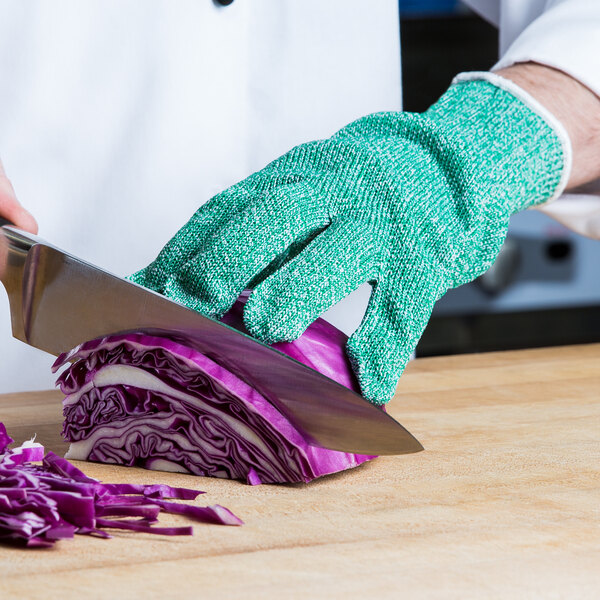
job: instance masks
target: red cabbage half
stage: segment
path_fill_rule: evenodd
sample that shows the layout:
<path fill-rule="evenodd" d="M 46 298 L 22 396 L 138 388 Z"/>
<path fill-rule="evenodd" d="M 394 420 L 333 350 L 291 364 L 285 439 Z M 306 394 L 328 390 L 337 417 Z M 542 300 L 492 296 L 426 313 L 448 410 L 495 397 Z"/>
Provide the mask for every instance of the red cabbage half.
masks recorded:
<path fill-rule="evenodd" d="M 307 482 L 319 476 L 354 467 L 374 457 L 323 449 L 309 445 L 298 430 L 272 404 L 240 378 L 197 351 L 171 339 L 141 334 L 123 334 L 90 341 L 59 357 L 53 367 L 54 371 L 71 362 L 56 381 L 65 395 L 63 437 L 72 444 L 66 456 L 70 458 L 243 480 L 250 484 L 294 482 Z M 323 320 L 318 318 L 297 341 L 274 345 L 277 349 L 356 391 L 358 387 L 344 350 L 347 336 Z M 243 297 L 223 319 L 225 323 L 243 330 L 242 317 Z"/>

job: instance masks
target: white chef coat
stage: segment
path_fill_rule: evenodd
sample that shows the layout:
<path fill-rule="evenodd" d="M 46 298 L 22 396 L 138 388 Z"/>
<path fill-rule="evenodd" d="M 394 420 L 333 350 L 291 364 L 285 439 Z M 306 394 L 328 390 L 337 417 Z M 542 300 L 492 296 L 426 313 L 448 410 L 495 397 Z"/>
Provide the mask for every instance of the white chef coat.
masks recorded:
<path fill-rule="evenodd" d="M 492 70 L 497 70 L 517 63 L 531 61 L 556 68 L 572 76 L 600 96 L 600 0 L 463 0 L 488 20 L 500 28 L 500 60 Z M 584 235 L 600 239 L 600 179 L 584 187 L 576 193 L 565 193 L 557 200 L 537 208 L 568 227 Z"/>
<path fill-rule="evenodd" d="M 208 0 L 0 0 L 0 154 L 20 200 L 38 219 L 41 236 L 69 252 L 123 276 L 148 264 L 173 234 L 204 201 L 301 142 L 327 137 L 349 122 L 370 112 L 401 109 L 398 0 L 237 0 L 227 7 Z M 52 388 L 51 356 L 31 348 L 10 336 L 7 295 L 0 291 L 0 392 Z M 361 308 L 354 311 L 354 327 L 365 304 L 361 298 Z"/>
<path fill-rule="evenodd" d="M 217 192 L 259 168 L 297 143 L 327 136 L 354 119 L 370 112 L 401 109 L 397 0 L 238 0 L 225 8 L 209 0 L 53 0 L 0 0 L 0 153 L 21 202 L 38 218 L 41 236 L 86 260 L 123 275 L 146 265 L 197 207 Z M 590 23 L 599 16 L 594 1 L 472 0 L 468 2 L 500 26 L 506 50 L 500 66 L 527 59 L 558 66 L 593 88 L 599 72 L 583 49 L 594 46 Z M 52 358 L 9 337 L 8 302 L 0 296 L 0 392 L 50 388 L 54 381 L 48 370 Z M 335 324 L 351 330 L 363 311 L 367 293 L 363 291 L 346 326 L 347 307 Z M 557 25 L 565 27 L 565 11 L 569 19 L 560 44 L 552 45 Z"/>

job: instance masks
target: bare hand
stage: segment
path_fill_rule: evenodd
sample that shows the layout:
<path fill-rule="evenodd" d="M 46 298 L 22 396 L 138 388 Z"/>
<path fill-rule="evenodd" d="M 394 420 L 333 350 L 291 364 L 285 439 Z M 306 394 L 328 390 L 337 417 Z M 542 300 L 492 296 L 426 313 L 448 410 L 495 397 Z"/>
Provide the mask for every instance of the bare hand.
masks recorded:
<path fill-rule="evenodd" d="M 0 162 L 0 216 L 8 220 L 19 228 L 34 234 L 38 233 L 38 226 L 34 217 L 25 209 L 21 205 L 17 199 L 13 186 L 6 175 L 1 160 Z"/>

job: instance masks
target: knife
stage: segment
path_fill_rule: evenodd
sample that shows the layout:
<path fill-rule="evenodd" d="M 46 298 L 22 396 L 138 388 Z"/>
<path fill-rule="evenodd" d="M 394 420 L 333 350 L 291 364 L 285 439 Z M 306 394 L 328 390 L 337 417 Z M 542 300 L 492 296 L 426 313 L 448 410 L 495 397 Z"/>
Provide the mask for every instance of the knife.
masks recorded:
<path fill-rule="evenodd" d="M 272 403 L 303 433 L 310 444 L 341 451 L 377 455 L 402 454 L 420 451 L 424 448 L 401 424 L 354 392 L 265 344 L 220 322 L 204 316 L 159 294 L 114 275 L 64 252 L 36 236 L 20 230 L 4 221 L 0 233 L 0 277 L 9 297 L 13 336 L 30 345 L 54 355 L 59 355 L 86 341 L 107 335 L 134 331 L 179 338 L 248 382 Z"/>

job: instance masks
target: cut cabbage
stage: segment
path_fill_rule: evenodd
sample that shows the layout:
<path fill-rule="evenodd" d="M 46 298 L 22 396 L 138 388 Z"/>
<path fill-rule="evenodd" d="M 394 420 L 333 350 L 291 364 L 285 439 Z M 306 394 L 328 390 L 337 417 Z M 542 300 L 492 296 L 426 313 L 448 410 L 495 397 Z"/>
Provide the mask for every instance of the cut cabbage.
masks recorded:
<path fill-rule="evenodd" d="M 55 371 L 71 362 L 56 381 L 65 396 L 63 437 L 71 443 L 67 458 L 86 460 L 242 480 L 250 484 L 296 482 L 308 482 L 320 476 L 354 467 L 374 457 L 330 450 L 311 446 L 289 420 L 247 382 L 199 352 L 172 339 L 131 332 L 90 341 L 59 357 L 53 367 Z M 346 335 L 319 318 L 298 340 L 274 345 L 279 350 L 358 392 L 358 386 L 345 353 Z M 239 300 L 222 321 L 243 330 L 242 313 L 244 299 Z"/>

